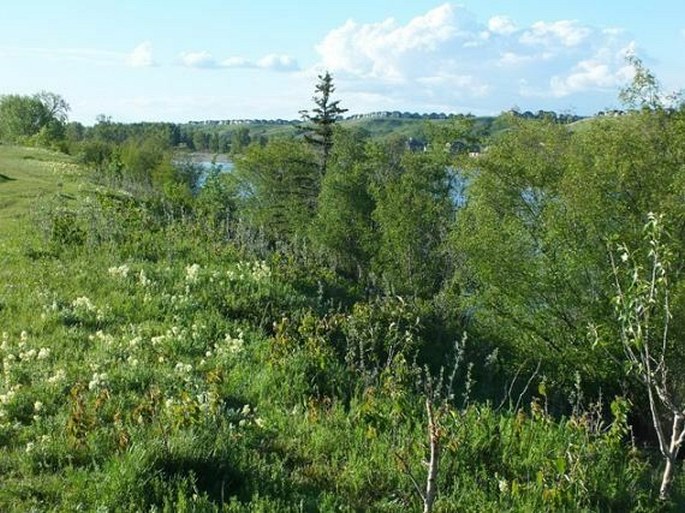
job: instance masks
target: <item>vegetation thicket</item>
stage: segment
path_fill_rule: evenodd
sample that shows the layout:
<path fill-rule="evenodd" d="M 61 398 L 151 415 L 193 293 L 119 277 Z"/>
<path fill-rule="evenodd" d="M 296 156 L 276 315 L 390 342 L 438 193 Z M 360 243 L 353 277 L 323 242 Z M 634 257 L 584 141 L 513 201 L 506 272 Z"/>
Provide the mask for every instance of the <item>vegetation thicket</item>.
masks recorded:
<path fill-rule="evenodd" d="M 0 151 L 0 511 L 294 511 L 588 511 L 680 511 L 685 504 L 685 482 L 678 454 L 683 438 L 682 335 L 685 329 L 685 290 L 682 268 L 685 234 L 685 108 L 665 104 L 654 77 L 635 59 L 636 79 L 622 96 L 633 108 L 624 114 L 569 125 L 550 115 L 534 119 L 511 112 L 488 124 L 468 115 L 422 125 L 423 145 L 401 134 L 379 137 L 342 121 L 330 74 L 320 76 L 307 138 L 295 131 L 265 138 L 244 127 L 215 147 L 233 152 L 233 171 L 209 170 L 198 187 L 199 168 L 178 154 L 189 146 L 182 128 L 172 124 L 122 125 L 102 116 L 92 128 L 66 121 L 66 103 L 54 94 L 0 99 L 0 136 L 4 138 Z M 55 140 L 39 136 L 50 123 L 62 126 Z M 37 123 L 35 113 L 51 104 L 57 109 Z"/>

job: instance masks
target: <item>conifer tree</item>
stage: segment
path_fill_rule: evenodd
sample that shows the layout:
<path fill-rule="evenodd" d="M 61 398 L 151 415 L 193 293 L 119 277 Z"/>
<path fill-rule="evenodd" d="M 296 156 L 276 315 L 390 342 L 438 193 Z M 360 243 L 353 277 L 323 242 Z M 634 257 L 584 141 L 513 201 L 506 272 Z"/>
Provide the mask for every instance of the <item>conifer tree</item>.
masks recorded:
<path fill-rule="evenodd" d="M 327 71 L 322 75 L 317 76 L 319 80 L 315 88 L 315 93 L 313 100 L 316 106 L 311 112 L 307 110 L 299 111 L 305 124 L 302 128 L 305 132 L 305 140 L 319 150 L 321 156 L 320 171 L 323 176 L 326 172 L 333 141 L 333 126 L 347 110 L 339 106 L 340 100 L 331 101 L 331 96 L 335 89 L 331 74 Z"/>

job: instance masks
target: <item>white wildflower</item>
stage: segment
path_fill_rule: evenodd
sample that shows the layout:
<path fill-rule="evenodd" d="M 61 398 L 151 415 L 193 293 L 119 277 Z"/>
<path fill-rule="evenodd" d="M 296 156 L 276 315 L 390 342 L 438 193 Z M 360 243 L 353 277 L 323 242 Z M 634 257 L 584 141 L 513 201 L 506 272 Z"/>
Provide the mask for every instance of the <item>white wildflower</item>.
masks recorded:
<path fill-rule="evenodd" d="M 99 329 L 94 335 L 89 335 L 89 340 L 94 341 L 98 341 L 108 346 L 112 345 L 114 341 L 113 335 L 106 333 Z"/>
<path fill-rule="evenodd" d="M 34 442 L 28 442 L 26 445 L 25 451 L 28 455 L 30 453 L 34 450 L 35 446 Z"/>
<path fill-rule="evenodd" d="M 253 263 L 252 267 L 251 272 L 253 279 L 257 281 L 261 281 L 270 277 L 271 275 L 271 268 L 267 265 L 265 261 L 258 261 Z"/>
<path fill-rule="evenodd" d="M 86 312 L 95 312 L 96 308 L 92 302 L 88 297 L 84 296 L 80 296 L 75 299 L 72 303 L 72 307 L 76 310 L 82 310 Z"/>
<path fill-rule="evenodd" d="M 34 407 L 34 412 L 36 412 L 37 413 L 42 411 L 44 406 L 44 404 L 40 401 L 35 401 L 34 404 L 33 409 Z"/>
<path fill-rule="evenodd" d="M 56 384 L 66 379 L 66 372 L 62 369 L 58 369 L 55 374 L 47 379 L 48 383 L 52 384 Z"/>
<path fill-rule="evenodd" d="M 186 267 L 185 272 L 186 270 L 186 275 L 185 279 L 187 283 L 197 283 L 198 279 L 198 275 L 200 270 L 200 265 L 195 263 Z"/>
<path fill-rule="evenodd" d="M 126 264 L 116 267 L 110 267 L 108 270 L 109 275 L 116 278 L 120 278 L 124 279 L 127 278 L 130 270 L 129 266 Z"/>
<path fill-rule="evenodd" d="M 25 352 L 21 352 L 18 357 L 23 361 L 29 361 L 33 359 L 37 356 L 37 352 L 38 353 L 36 349 L 31 349 Z"/>
<path fill-rule="evenodd" d="M 148 279 L 143 269 L 142 271 L 142 268 L 138 275 L 138 282 L 140 286 L 145 287 L 149 286 L 151 284 L 151 280 Z"/>
<path fill-rule="evenodd" d="M 234 337 L 227 333 L 222 344 L 221 345 L 215 344 L 215 347 L 219 355 L 234 355 L 238 354 L 243 351 L 244 346 L 244 342 L 243 337 L 244 335 L 242 331 L 238 331 L 237 337 Z"/>
<path fill-rule="evenodd" d="M 191 372 L 193 368 L 191 364 L 185 364 L 181 362 L 178 362 L 175 367 L 175 371 L 181 374 L 187 374 Z"/>
<path fill-rule="evenodd" d="M 39 351 L 37 357 L 38 360 L 44 360 L 48 358 L 50 356 L 51 350 L 48 348 L 42 347 Z"/>
<path fill-rule="evenodd" d="M 509 485 L 506 479 L 502 478 L 498 480 L 498 487 L 499 491 L 503 494 L 507 494 L 509 491 Z"/>
<path fill-rule="evenodd" d="M 99 373 L 95 372 L 93 375 L 91 380 L 88 385 L 89 390 L 94 390 L 105 386 L 107 378 L 107 373 Z"/>

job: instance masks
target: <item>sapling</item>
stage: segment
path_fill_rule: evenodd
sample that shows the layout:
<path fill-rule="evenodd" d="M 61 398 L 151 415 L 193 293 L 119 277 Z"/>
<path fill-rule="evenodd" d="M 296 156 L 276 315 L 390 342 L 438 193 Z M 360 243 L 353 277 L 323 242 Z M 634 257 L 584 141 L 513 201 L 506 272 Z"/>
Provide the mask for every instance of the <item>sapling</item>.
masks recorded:
<path fill-rule="evenodd" d="M 677 365 L 678 348 L 669 329 L 672 316 L 669 301 L 669 249 L 664 243 L 663 217 L 650 213 L 645 228 L 645 239 L 648 248 L 646 265 L 641 265 L 638 258 L 623 244 L 618 247 L 619 259 L 610 251 L 611 263 L 617 292 L 614 301 L 615 308 L 620 325 L 620 336 L 624 353 L 631 370 L 636 374 L 646 389 L 652 422 L 656 432 L 660 452 L 666 461 L 658 495 L 662 501 L 668 498 L 679 450 L 685 439 L 685 399 L 682 395 L 682 378 Z"/>
<path fill-rule="evenodd" d="M 428 459 L 423 463 L 426 467 L 426 478 L 425 487 L 421 486 L 410 470 L 410 466 L 401 455 L 397 454 L 405 472 L 412 482 L 415 491 L 423 503 L 423 513 L 431 513 L 438 494 L 438 478 L 440 457 L 442 448 L 443 430 L 441 426 L 441 419 L 446 413 L 455 411 L 453 407 L 455 382 L 460 365 L 463 361 L 467 336 L 465 332 L 460 342 L 456 340 L 455 347 L 454 362 L 449 376 L 445 379 L 445 368 L 441 369 L 437 380 L 432 376 L 427 368 L 424 369 L 425 377 L 423 384 L 423 391 L 426 413 L 428 441 Z M 468 364 L 466 372 L 465 381 L 465 391 L 463 397 L 463 405 L 465 409 L 468 405 L 473 384 L 472 373 L 472 364 Z"/>

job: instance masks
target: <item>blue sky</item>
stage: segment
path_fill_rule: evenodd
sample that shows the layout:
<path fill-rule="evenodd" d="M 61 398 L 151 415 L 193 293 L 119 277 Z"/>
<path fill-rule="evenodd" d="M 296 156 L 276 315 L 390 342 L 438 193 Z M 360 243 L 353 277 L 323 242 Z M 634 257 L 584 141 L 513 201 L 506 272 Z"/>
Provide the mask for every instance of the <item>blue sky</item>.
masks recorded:
<path fill-rule="evenodd" d="M 184 0 L 52 1 L 27 0 L 3 4 L 0 37 L 0 94 L 30 94 L 44 89 L 63 95 L 72 106 L 71 118 L 91 125 L 99 113 L 120 121 L 177 121 L 243 118 L 297 118 L 299 109 L 309 108 L 317 74 L 328 68 L 335 76 L 337 98 L 353 113 L 387 110 L 495 114 L 515 106 L 523 110 L 547 109 L 584 114 L 617 106 L 617 90 L 631 78 L 624 57 L 627 51 L 636 53 L 670 91 L 685 88 L 685 2 L 678 0 L 634 1 L 575 0 L 571 2 L 538 1 L 470 0 L 462 3 L 421 0 L 349 0 L 337 2 L 274 0 Z"/>

